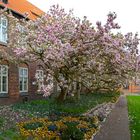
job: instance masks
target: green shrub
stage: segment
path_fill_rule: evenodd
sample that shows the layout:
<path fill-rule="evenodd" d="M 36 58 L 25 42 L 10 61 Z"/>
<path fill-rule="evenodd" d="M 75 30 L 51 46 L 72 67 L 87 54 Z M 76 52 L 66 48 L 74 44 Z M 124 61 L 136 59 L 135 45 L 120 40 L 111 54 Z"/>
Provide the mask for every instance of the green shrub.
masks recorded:
<path fill-rule="evenodd" d="M 69 139 L 76 140 L 83 140 L 84 138 L 84 132 L 83 132 L 75 126 L 77 126 L 77 123 L 75 122 L 67 122 L 66 125 L 67 125 L 67 129 L 65 129 L 62 133 L 62 137 L 61 135 L 62 140 L 71 140 Z"/>
<path fill-rule="evenodd" d="M 0 117 L 0 130 L 4 125 L 5 120 L 4 119 Z"/>
<path fill-rule="evenodd" d="M 31 123 L 28 123 L 24 125 L 24 128 L 27 130 L 34 130 L 38 128 L 38 127 L 42 127 L 43 125 L 43 123 L 39 122 L 35 122 Z"/>

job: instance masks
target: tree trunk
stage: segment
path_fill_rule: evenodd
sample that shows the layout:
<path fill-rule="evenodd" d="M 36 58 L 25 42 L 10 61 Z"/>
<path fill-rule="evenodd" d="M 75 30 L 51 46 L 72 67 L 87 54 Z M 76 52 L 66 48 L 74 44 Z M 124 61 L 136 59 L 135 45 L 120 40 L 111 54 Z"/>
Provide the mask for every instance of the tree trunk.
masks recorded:
<path fill-rule="evenodd" d="M 60 87 L 61 89 L 61 91 L 58 97 L 57 96 L 57 101 L 62 102 L 66 99 L 67 92 L 67 88 Z"/>
<path fill-rule="evenodd" d="M 58 92 L 58 86 L 56 81 L 54 79 L 53 83 L 54 87 L 53 88 L 53 93 L 55 96 Z"/>
<path fill-rule="evenodd" d="M 76 84 L 76 89 L 74 93 L 75 98 L 78 100 L 80 99 L 81 86 L 81 85 L 78 81 Z"/>

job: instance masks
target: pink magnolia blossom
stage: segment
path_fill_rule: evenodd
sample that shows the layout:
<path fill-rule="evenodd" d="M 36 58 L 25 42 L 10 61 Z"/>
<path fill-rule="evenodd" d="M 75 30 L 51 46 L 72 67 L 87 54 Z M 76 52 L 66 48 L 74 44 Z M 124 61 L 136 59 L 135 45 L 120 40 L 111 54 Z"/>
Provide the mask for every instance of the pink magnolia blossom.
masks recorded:
<path fill-rule="evenodd" d="M 16 27 L 19 25 L 19 22 L 10 16 L 10 17 L 14 24 L 11 25 L 9 39 L 10 37 L 9 47 L 13 48 L 17 56 L 22 56 L 22 60 L 24 58 L 29 61 L 41 61 L 44 66 L 46 72 L 52 76 L 47 78 L 50 79 L 53 77 L 53 80 L 58 84 L 63 94 L 64 92 L 68 93 L 73 92 L 72 87 L 76 85 L 76 90 L 79 91 L 80 84 L 85 88 L 89 89 L 92 91 L 99 89 L 106 89 L 111 90 L 118 89 L 120 85 L 123 85 L 127 78 L 128 80 L 132 78 L 135 74 L 136 66 L 136 61 L 138 53 L 138 47 L 139 41 L 137 33 L 134 35 L 131 33 L 124 35 L 120 33 L 113 33 L 112 30 L 116 30 L 121 27 L 114 21 L 117 17 L 116 13 L 108 13 L 107 20 L 104 26 L 100 21 L 96 22 L 96 28 L 85 16 L 82 20 L 74 16 L 72 10 L 66 13 L 64 9 L 60 8 L 57 4 L 57 6 L 52 6 L 46 14 L 39 18 L 35 21 L 27 21 L 23 20 L 22 23 L 24 26 L 24 31 L 22 32 L 18 31 Z M 52 93 L 53 84 L 51 83 L 47 85 L 44 85 L 43 90 L 46 94 L 43 95 L 48 96 Z M 76 83 L 75 85 L 72 83 Z"/>

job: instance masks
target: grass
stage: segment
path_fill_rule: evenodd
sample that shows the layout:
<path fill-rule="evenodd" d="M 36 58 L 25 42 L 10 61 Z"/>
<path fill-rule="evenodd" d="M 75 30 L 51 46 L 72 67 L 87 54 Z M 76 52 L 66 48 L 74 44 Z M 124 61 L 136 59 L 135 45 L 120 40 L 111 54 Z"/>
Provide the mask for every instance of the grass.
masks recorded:
<path fill-rule="evenodd" d="M 33 115 L 40 117 L 46 116 L 46 115 L 54 113 L 55 114 L 61 115 L 61 113 L 71 115 L 69 114 L 77 115 L 81 114 L 94 107 L 99 104 L 103 103 L 104 102 L 109 102 L 112 98 L 115 95 L 99 94 L 90 94 L 86 95 L 81 95 L 81 97 L 79 101 L 75 101 L 71 99 L 71 98 L 61 104 L 56 102 L 56 99 L 55 101 L 53 97 L 52 99 L 40 100 L 28 102 L 24 104 L 19 104 L 13 105 L 13 107 L 15 110 L 19 110 L 19 109 L 28 111 L 31 113 L 29 114 L 32 118 L 32 114 Z"/>
<path fill-rule="evenodd" d="M 140 138 L 140 96 L 127 96 L 128 106 L 129 117 L 130 125 L 131 136 L 131 140 L 139 140 Z"/>
<path fill-rule="evenodd" d="M 5 121 L 4 118 L 0 117 L 0 127 L 2 127 L 3 126 Z"/>
<path fill-rule="evenodd" d="M 4 132 L 0 133 L 0 140 L 24 140 L 18 133 L 16 129 L 10 129 Z"/>

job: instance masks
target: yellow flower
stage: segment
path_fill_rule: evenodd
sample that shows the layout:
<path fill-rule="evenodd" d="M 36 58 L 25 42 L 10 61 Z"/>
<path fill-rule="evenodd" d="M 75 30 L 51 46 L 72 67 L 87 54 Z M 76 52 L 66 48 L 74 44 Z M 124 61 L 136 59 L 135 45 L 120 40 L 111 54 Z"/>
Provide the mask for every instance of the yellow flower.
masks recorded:
<path fill-rule="evenodd" d="M 93 122 L 94 124 L 98 124 L 99 122 L 99 120 L 97 116 L 94 116 L 93 118 Z"/>
<path fill-rule="evenodd" d="M 59 136 L 60 130 L 63 131 L 65 129 L 67 129 L 67 124 L 66 126 L 65 122 L 77 122 L 77 128 L 86 128 L 87 130 L 87 132 L 84 136 L 85 140 L 87 140 L 91 139 L 93 134 L 96 133 L 96 129 L 95 128 L 91 128 L 90 124 L 90 120 L 89 122 L 87 117 L 87 119 L 82 117 L 73 117 L 69 116 L 71 117 L 63 117 L 61 120 L 52 122 L 47 119 L 49 118 L 34 118 L 28 121 L 18 123 L 17 126 L 18 127 L 20 132 L 22 136 L 26 137 L 28 139 L 29 137 L 33 137 L 34 139 L 35 140 L 46 139 L 50 140 L 53 139 L 60 140 L 61 138 L 61 136 Z M 35 122 L 39 122 L 43 124 L 43 126 L 41 127 L 36 128 L 35 130 L 33 129 L 25 129 L 25 125 L 32 123 L 37 123 Z M 57 127 L 58 128 L 54 131 L 49 131 L 48 128 L 49 125 L 56 125 Z M 96 124 L 99 122 L 98 117 L 94 116 L 92 119 L 94 120 L 92 122 Z"/>

